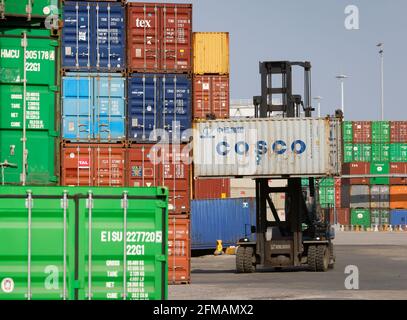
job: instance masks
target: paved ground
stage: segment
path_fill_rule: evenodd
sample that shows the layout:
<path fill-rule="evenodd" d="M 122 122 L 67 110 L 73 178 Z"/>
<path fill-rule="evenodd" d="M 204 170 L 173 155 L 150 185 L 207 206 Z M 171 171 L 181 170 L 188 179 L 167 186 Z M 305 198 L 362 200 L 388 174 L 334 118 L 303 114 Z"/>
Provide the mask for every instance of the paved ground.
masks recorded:
<path fill-rule="evenodd" d="M 260 270 L 254 274 L 235 274 L 235 256 L 205 256 L 192 259 L 192 284 L 185 286 L 169 286 L 169 298 L 177 300 L 190 299 L 230 299 L 234 300 L 245 299 L 407 299 L 407 233 L 347 233 L 342 232 L 337 234 L 336 244 L 337 262 L 335 269 L 325 273 L 313 273 L 302 269 L 291 271 Z M 359 269 L 359 290 L 346 291 L 344 283 L 346 276 L 344 270 L 347 265 L 356 265 Z"/>

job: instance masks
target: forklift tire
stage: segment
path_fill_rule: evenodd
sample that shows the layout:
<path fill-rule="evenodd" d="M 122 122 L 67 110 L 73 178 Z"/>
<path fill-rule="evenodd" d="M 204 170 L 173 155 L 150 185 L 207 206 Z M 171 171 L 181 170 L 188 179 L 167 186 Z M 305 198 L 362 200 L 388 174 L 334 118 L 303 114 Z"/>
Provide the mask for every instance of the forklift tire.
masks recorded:
<path fill-rule="evenodd" d="M 239 246 L 236 253 L 236 269 L 237 273 L 243 273 L 245 272 L 244 269 L 245 250 L 247 248 L 240 246 Z"/>
<path fill-rule="evenodd" d="M 310 271 L 315 272 L 317 269 L 316 263 L 317 247 L 313 245 L 310 245 L 308 248 L 307 258 L 308 264 Z"/>
<path fill-rule="evenodd" d="M 316 254 L 317 252 L 316 259 L 316 271 L 319 272 L 326 272 L 328 269 L 330 261 L 330 253 L 329 246 L 324 245 L 320 245 L 316 247 Z"/>
<path fill-rule="evenodd" d="M 255 262 L 254 250 L 253 247 L 247 247 L 246 246 L 244 258 L 245 256 L 244 263 L 244 269 L 245 273 L 254 273 L 256 269 Z"/>
<path fill-rule="evenodd" d="M 336 261 L 336 257 L 334 249 L 334 247 L 333 243 L 330 243 L 329 245 L 330 257 L 330 261 L 328 267 L 330 269 L 334 269 L 335 261 Z"/>

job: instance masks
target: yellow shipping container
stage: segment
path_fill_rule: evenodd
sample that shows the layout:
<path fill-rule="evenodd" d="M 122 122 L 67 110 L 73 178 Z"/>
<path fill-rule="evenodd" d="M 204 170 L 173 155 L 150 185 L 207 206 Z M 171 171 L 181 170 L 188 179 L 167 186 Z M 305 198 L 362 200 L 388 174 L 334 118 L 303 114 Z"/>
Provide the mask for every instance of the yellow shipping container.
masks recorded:
<path fill-rule="evenodd" d="M 194 74 L 229 74 L 230 70 L 229 61 L 229 33 L 225 32 L 197 32 L 193 34 L 194 70 Z"/>

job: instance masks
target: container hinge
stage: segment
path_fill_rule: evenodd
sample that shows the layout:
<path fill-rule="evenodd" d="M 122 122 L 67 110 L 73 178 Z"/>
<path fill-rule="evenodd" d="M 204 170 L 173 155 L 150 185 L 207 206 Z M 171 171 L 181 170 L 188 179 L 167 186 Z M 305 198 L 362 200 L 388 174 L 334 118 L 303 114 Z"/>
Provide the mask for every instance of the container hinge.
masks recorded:
<path fill-rule="evenodd" d="M 91 199 L 86 199 L 86 208 L 88 209 L 90 209 L 88 208 L 93 209 L 94 203 L 93 199 L 89 200 Z"/>
<path fill-rule="evenodd" d="M 166 256 L 164 255 L 158 255 L 157 257 L 156 255 L 156 260 L 162 262 L 166 262 L 167 260 Z"/>
<path fill-rule="evenodd" d="M 61 209 L 68 209 L 68 199 L 63 199 L 65 198 L 61 199 Z"/>
<path fill-rule="evenodd" d="M 55 47 L 59 47 L 59 42 L 55 40 L 51 40 L 50 42 L 50 46 Z"/>
<path fill-rule="evenodd" d="M 128 200 L 126 199 L 121 199 L 121 208 L 124 209 L 128 209 Z"/>
<path fill-rule="evenodd" d="M 50 91 L 57 92 L 59 91 L 59 86 L 53 85 L 51 86 L 49 86 Z"/>
<path fill-rule="evenodd" d="M 25 207 L 28 209 L 32 209 L 34 206 L 34 202 L 32 198 L 29 199 L 28 197 L 26 200 L 25 198 Z"/>

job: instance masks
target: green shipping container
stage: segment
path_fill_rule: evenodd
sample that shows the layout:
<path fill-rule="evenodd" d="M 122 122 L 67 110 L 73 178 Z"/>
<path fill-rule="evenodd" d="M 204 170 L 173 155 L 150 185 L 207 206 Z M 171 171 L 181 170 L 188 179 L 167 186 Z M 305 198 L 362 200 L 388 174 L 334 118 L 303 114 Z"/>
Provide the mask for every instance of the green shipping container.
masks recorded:
<path fill-rule="evenodd" d="M 33 299 L 50 300 L 76 300 L 167 299 L 168 257 L 168 192 L 166 188 L 130 188 L 4 187 L 0 190 L 0 244 L 0 280 L 1 284 L 0 299 L 15 300 Z"/>
<path fill-rule="evenodd" d="M 389 143 L 390 141 L 390 122 L 386 121 L 375 121 L 377 122 L 372 122 L 372 143 Z"/>
<path fill-rule="evenodd" d="M 383 163 L 371 163 L 370 169 L 371 171 L 370 173 L 375 175 L 379 175 L 383 174 L 384 175 L 389 174 L 390 170 L 390 165 L 387 161 L 387 163 L 381 162 Z M 389 185 L 390 183 L 390 179 L 388 178 L 382 178 L 378 177 L 380 178 L 371 178 L 369 182 L 373 185 Z"/>
<path fill-rule="evenodd" d="M 388 144 L 372 144 L 372 161 L 375 162 L 389 162 L 390 160 L 390 145 Z"/>
<path fill-rule="evenodd" d="M 356 162 L 371 162 L 372 160 L 372 145 L 368 144 L 357 144 L 353 145 L 353 161 Z"/>
<path fill-rule="evenodd" d="M 369 228 L 371 227 L 371 223 L 370 210 L 368 209 L 352 209 L 351 212 L 351 225 L 356 226 L 362 226 L 365 228 Z"/>
<path fill-rule="evenodd" d="M 333 187 L 335 184 L 334 178 L 324 178 L 319 180 L 319 186 L 322 187 Z"/>
<path fill-rule="evenodd" d="M 334 206 L 335 198 L 335 194 L 334 187 L 319 187 L 319 201 L 322 208 L 332 207 Z"/>
<path fill-rule="evenodd" d="M 382 226 L 385 225 L 389 225 L 390 217 L 390 211 L 386 209 L 380 209 L 382 210 L 376 209 L 375 209 L 371 211 L 371 224 L 374 225 Z"/>
<path fill-rule="evenodd" d="M 52 14 L 60 14 L 60 0 L 0 0 L 0 18 L 4 18 L 6 16 L 10 16 L 38 18 L 44 18 Z"/>
<path fill-rule="evenodd" d="M 345 143 L 344 146 L 344 163 L 349 163 L 353 162 L 354 152 L 353 148 L 353 144 L 347 143 Z"/>
<path fill-rule="evenodd" d="M 344 121 L 343 124 L 343 141 L 346 143 L 352 143 L 353 141 L 353 125 L 352 121 Z"/>
<path fill-rule="evenodd" d="M 407 162 L 407 144 L 405 143 L 397 143 L 395 144 L 391 144 L 390 147 L 390 162 Z"/>

